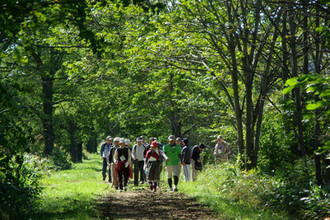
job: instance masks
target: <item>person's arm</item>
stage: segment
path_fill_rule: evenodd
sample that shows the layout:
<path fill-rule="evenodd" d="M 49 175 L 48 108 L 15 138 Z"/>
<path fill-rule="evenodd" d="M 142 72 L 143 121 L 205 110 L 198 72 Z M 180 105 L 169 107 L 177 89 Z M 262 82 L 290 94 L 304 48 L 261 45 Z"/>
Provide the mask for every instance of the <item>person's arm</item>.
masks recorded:
<path fill-rule="evenodd" d="M 180 164 L 183 160 L 181 152 L 181 148 L 178 144 L 177 147 L 178 156 L 180 161 Z"/>
<path fill-rule="evenodd" d="M 131 164 L 131 152 L 129 148 L 128 151 L 128 163 Z"/>
<path fill-rule="evenodd" d="M 166 154 L 164 153 L 165 152 L 160 150 L 161 153 L 165 160 L 166 162 L 168 159 L 168 158 Z"/>
<path fill-rule="evenodd" d="M 102 144 L 101 146 L 100 155 L 103 159 L 103 154 L 105 146 L 105 144 Z"/>
<path fill-rule="evenodd" d="M 184 147 L 181 152 L 182 158 L 181 164 L 184 165 L 185 165 L 186 157 L 186 147 Z"/>
<path fill-rule="evenodd" d="M 112 150 L 111 148 L 108 156 L 107 159 L 107 164 L 110 165 L 111 163 L 111 157 L 113 148 Z"/>
<path fill-rule="evenodd" d="M 116 165 L 118 162 L 118 149 L 116 149 L 113 157 L 113 161 Z"/>
<path fill-rule="evenodd" d="M 214 148 L 214 155 L 217 155 L 218 151 L 217 153 L 217 145 L 218 147 L 217 143 Z"/>
<path fill-rule="evenodd" d="M 136 158 L 136 149 L 137 145 L 135 144 L 132 149 L 131 155 L 133 160 L 137 159 Z"/>

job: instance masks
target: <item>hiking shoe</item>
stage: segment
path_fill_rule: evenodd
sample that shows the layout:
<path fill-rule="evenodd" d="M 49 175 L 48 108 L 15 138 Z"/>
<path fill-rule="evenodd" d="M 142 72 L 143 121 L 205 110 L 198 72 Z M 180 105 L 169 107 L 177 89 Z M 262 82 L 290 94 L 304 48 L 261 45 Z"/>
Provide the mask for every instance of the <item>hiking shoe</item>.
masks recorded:
<path fill-rule="evenodd" d="M 172 192 L 173 192 L 173 188 L 170 188 L 169 191 Z"/>
<path fill-rule="evenodd" d="M 154 186 L 152 185 L 150 185 L 150 190 L 153 191 L 154 190 Z"/>
<path fill-rule="evenodd" d="M 105 181 L 106 177 L 107 176 L 103 176 L 103 181 Z"/>
<path fill-rule="evenodd" d="M 175 185 L 173 191 L 176 192 L 178 191 L 177 187 Z"/>
<path fill-rule="evenodd" d="M 127 191 L 127 189 L 128 188 L 124 187 L 124 191 Z"/>

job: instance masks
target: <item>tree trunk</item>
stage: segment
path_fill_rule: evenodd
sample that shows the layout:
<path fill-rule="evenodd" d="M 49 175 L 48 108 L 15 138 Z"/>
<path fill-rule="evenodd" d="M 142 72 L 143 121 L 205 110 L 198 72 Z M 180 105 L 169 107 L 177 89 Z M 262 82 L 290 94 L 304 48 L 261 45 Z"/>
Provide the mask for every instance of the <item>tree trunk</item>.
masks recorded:
<path fill-rule="evenodd" d="M 70 154 L 72 162 L 76 163 L 81 162 L 82 162 L 82 143 L 77 135 L 78 127 L 76 123 L 72 120 L 69 120 L 68 123 L 68 131 L 70 138 Z"/>
<path fill-rule="evenodd" d="M 292 93 L 295 100 L 296 105 L 296 109 L 295 120 L 297 126 L 297 130 L 298 152 L 301 158 L 305 156 L 304 147 L 304 137 L 302 119 L 303 121 L 303 116 L 302 112 L 303 108 L 301 98 L 301 92 L 299 88 L 295 88 Z M 295 22 L 296 20 L 294 14 L 294 10 L 292 7 L 290 11 L 291 12 L 289 17 L 290 35 L 291 62 L 292 66 L 292 76 L 294 77 L 298 76 L 298 58 L 296 40 L 297 25 Z"/>
<path fill-rule="evenodd" d="M 177 103 L 176 104 L 170 96 L 170 104 L 171 108 L 169 117 L 172 133 L 175 137 L 181 137 L 182 131 L 182 125 L 180 113 L 180 109 L 178 108 Z M 169 90 L 172 94 L 175 90 L 174 87 L 174 83 L 173 81 L 174 75 L 171 71 L 169 81 Z"/>
<path fill-rule="evenodd" d="M 45 143 L 44 151 L 45 155 L 51 155 L 54 147 L 54 140 L 55 138 L 53 126 L 53 86 L 54 80 L 52 76 L 46 75 L 42 77 L 42 81 L 43 103 L 43 111 L 42 122 L 44 134 L 44 145 Z"/>

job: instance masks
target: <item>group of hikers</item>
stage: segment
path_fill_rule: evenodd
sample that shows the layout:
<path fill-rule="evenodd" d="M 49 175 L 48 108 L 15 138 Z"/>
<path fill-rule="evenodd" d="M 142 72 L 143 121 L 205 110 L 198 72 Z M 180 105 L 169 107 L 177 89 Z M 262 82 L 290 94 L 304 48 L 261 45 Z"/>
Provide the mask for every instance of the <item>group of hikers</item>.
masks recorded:
<path fill-rule="evenodd" d="M 185 181 L 195 181 L 198 174 L 202 169 L 201 157 L 200 154 L 207 147 L 201 143 L 191 148 L 189 144 L 189 140 L 185 138 L 175 137 L 173 134 L 168 137 L 168 144 L 163 145 L 157 141 L 157 138 L 151 137 L 147 143 L 144 136 L 138 137 L 135 144 L 132 148 L 130 140 L 122 138 L 108 136 L 101 147 L 100 154 L 103 161 L 102 176 L 105 181 L 108 173 L 108 180 L 116 190 L 122 191 L 127 189 L 128 179 L 134 177 L 134 185 L 137 186 L 140 184 L 148 183 L 151 191 L 156 192 L 159 187 L 160 178 L 160 174 L 163 169 L 163 162 L 165 161 L 168 183 L 170 192 L 174 192 L 178 191 L 178 185 L 181 168 L 182 167 Z M 217 143 L 214 148 L 215 163 L 224 162 L 228 161 L 228 155 L 230 151 L 228 144 L 224 141 L 222 136 L 217 136 Z"/>

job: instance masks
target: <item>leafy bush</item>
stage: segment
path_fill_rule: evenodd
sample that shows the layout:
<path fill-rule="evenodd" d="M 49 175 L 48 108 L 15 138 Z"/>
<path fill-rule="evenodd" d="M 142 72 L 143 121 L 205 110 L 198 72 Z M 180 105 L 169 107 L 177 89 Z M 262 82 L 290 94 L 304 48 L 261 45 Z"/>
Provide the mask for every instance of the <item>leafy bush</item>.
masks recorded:
<path fill-rule="evenodd" d="M 200 173 L 196 182 L 192 183 L 191 191 L 186 185 L 184 191 L 188 194 L 197 198 L 203 202 L 209 205 L 219 213 L 225 219 L 285 219 L 287 218 L 285 214 L 282 210 L 272 207 L 270 208 L 264 201 L 262 196 L 265 192 L 269 193 L 272 189 L 271 179 L 263 178 L 259 173 L 254 170 L 247 172 L 241 171 L 238 165 L 227 163 L 214 166 L 206 166 L 204 170 Z"/>
<path fill-rule="evenodd" d="M 281 164 L 275 173 L 268 175 L 259 170 L 251 170 L 247 172 L 240 170 L 238 165 L 227 163 L 216 166 L 206 166 L 203 172 L 198 176 L 198 180 L 194 188 L 197 194 L 203 194 L 207 195 L 206 202 L 212 205 L 218 206 L 220 200 L 226 201 L 233 206 L 239 206 L 245 210 L 249 210 L 252 213 L 269 213 L 265 218 L 278 219 L 284 218 L 297 219 L 321 219 L 330 215 L 330 186 L 323 188 L 314 185 L 314 181 L 313 160 L 306 158 L 289 163 Z M 251 214 L 252 220 L 255 214 Z"/>
<path fill-rule="evenodd" d="M 310 190 L 304 191 L 309 195 L 300 199 L 304 202 L 304 217 L 307 219 L 322 219 L 330 216 L 330 186 L 323 188 L 319 186 L 313 185 L 310 189 Z"/>
<path fill-rule="evenodd" d="M 326 188 L 322 189 L 314 185 L 314 178 L 313 163 L 312 159 L 305 158 L 305 159 L 298 160 L 293 163 L 283 165 L 281 170 L 276 175 L 276 181 L 272 181 L 273 190 L 268 193 L 263 194 L 263 198 L 270 206 L 279 208 L 284 210 L 290 214 L 294 218 L 319 219 L 329 214 L 329 206 L 330 202 L 329 193 L 329 189 Z"/>
<path fill-rule="evenodd" d="M 0 168 L 1 166 L 0 175 L 0 219 L 14 219 L 18 218 L 24 214 L 30 212 L 37 204 L 37 198 L 41 191 L 41 187 L 39 185 L 38 180 L 40 177 L 41 166 L 42 162 L 38 158 L 27 155 L 16 155 L 12 158 L 4 157 L 0 159 Z"/>

